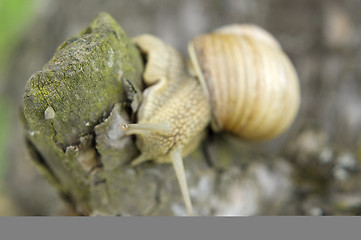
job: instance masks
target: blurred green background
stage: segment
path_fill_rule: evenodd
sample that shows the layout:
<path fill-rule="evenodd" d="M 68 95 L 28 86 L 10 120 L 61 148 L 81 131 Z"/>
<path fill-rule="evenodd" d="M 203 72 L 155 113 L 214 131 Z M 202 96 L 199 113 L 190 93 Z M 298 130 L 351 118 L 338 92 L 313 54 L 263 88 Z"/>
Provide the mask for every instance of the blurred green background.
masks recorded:
<path fill-rule="evenodd" d="M 8 199 L 3 196 L 5 194 L 4 177 L 8 164 L 8 158 L 9 138 L 11 135 L 12 130 L 15 126 L 14 122 L 19 105 L 10 98 L 9 93 L 5 92 L 6 86 L 11 80 L 7 78 L 9 73 L 8 69 L 14 59 L 13 55 L 16 48 L 19 44 L 24 36 L 27 29 L 32 23 L 36 13 L 36 5 L 40 2 L 36 0 L 1 0 L 0 5 L 0 83 L 0 153 L 0 215 L 9 215 L 13 214 L 14 209 L 11 209 L 11 204 Z M 8 206 L 2 208 L 1 204 Z"/>
<path fill-rule="evenodd" d="M 25 83 L 34 72 L 41 70 L 43 65 L 51 58 L 55 50 L 66 38 L 81 31 L 101 11 L 109 12 L 131 37 L 143 33 L 150 33 L 158 36 L 186 54 L 187 42 L 196 35 L 230 23 L 256 23 L 274 34 L 294 63 L 299 74 L 302 92 L 302 103 L 298 118 L 291 129 L 281 137 L 273 141 L 255 146 L 262 152 L 276 154 L 283 151 L 286 143 L 294 140 L 294 136 L 305 129 L 319 130 L 334 149 L 341 149 L 355 158 L 361 153 L 361 93 L 361 19 L 359 15 L 361 4 L 360 0 L 330 1 L 309 0 L 305 1 L 292 0 L 186 0 L 182 1 L 170 0 L 142 0 L 136 1 L 116 0 L 0 0 L 0 194 L 0 215 L 57 215 L 64 207 L 51 186 L 43 180 L 27 157 L 24 145 L 22 127 L 19 119 Z"/>

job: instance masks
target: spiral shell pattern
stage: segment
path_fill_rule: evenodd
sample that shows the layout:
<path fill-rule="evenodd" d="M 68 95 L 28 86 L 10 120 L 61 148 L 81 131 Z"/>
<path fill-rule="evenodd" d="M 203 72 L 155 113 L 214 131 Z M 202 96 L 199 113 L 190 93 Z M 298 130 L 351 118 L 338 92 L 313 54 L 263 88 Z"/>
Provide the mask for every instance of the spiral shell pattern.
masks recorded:
<path fill-rule="evenodd" d="M 189 53 L 194 70 L 207 94 L 212 107 L 212 126 L 217 131 L 225 130 L 247 140 L 265 140 L 277 136 L 286 130 L 293 121 L 299 108 L 300 100 L 300 92 L 297 74 L 291 62 L 278 43 L 269 33 L 259 27 L 252 25 L 230 25 L 217 30 L 209 34 L 198 36 L 189 44 Z"/>

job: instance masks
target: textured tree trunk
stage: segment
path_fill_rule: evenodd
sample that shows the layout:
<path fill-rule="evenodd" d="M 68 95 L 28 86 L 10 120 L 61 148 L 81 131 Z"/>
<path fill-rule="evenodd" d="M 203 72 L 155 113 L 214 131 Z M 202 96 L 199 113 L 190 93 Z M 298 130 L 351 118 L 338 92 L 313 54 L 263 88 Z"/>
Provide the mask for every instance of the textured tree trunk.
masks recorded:
<path fill-rule="evenodd" d="M 122 81 L 129 82 L 135 91 L 141 87 L 141 77 L 143 66 L 140 54 L 117 23 L 107 14 L 100 14 L 83 32 L 66 40 L 57 50 L 54 56 L 44 67 L 42 71 L 34 74 L 27 83 L 24 98 L 24 112 L 27 144 L 31 152 L 32 157 L 48 180 L 55 185 L 59 193 L 73 205 L 79 214 L 90 214 L 96 212 L 107 214 L 119 214 L 123 186 L 130 187 L 134 171 L 122 166 L 136 155 L 137 151 L 131 139 L 122 135 L 119 125 L 124 117 L 128 121 L 126 110 L 126 99 L 123 95 Z"/>

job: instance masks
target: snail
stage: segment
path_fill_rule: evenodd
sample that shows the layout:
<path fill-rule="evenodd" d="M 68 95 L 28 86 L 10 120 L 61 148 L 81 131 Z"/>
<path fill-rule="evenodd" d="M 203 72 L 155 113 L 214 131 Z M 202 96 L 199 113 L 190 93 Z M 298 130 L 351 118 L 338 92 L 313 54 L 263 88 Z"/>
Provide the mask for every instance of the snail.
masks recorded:
<path fill-rule="evenodd" d="M 183 158 L 198 146 L 205 134 L 205 130 L 210 123 L 214 131 L 226 131 L 241 138 L 253 141 L 266 140 L 277 136 L 286 130 L 293 121 L 299 108 L 300 96 L 298 78 L 295 70 L 289 59 L 282 50 L 279 44 L 269 33 L 257 26 L 244 24 L 226 26 L 204 35 L 199 36 L 190 42 L 188 47 L 190 58 L 190 64 L 174 49 L 155 36 L 149 35 L 140 35 L 133 40 L 146 58 L 146 66 L 143 76 L 147 88 L 143 92 L 143 101 L 138 111 L 138 122 L 132 124 L 124 123 L 121 127 L 127 135 L 136 135 L 136 144 L 142 153 L 130 164 L 134 166 L 149 160 L 153 160 L 158 163 L 172 163 L 175 170 L 188 215 L 193 215 L 192 206 L 187 185 L 183 163 Z"/>

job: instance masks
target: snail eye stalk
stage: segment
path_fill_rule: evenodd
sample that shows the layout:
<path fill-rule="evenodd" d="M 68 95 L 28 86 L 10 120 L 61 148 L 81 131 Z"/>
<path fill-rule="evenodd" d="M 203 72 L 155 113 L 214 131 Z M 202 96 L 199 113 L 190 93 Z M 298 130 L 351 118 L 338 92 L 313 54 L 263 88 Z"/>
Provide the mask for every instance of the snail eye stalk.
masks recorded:
<path fill-rule="evenodd" d="M 147 135 L 155 132 L 161 134 L 167 135 L 172 133 L 172 131 L 171 127 L 169 123 L 140 123 L 132 124 L 122 123 L 121 128 L 124 132 L 125 130 L 126 135 Z"/>

